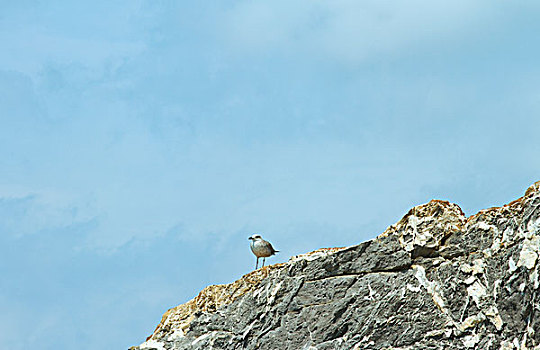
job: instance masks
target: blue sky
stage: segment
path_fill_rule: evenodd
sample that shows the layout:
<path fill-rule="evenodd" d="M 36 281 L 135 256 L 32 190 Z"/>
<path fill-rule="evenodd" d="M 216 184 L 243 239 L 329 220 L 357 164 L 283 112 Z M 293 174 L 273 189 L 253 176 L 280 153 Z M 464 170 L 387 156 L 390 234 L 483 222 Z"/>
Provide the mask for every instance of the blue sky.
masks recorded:
<path fill-rule="evenodd" d="M 261 1 L 80 1 L 0 1 L 0 244 L 3 252 L 0 258 L 0 345 L 12 349 L 116 349 L 138 344 L 151 333 L 165 310 L 193 298 L 205 285 L 231 282 L 253 269 L 254 259 L 249 251 L 247 237 L 256 231 L 271 240 L 281 253 L 270 262 L 284 262 L 291 256 L 323 247 L 350 245 L 375 237 L 414 206 L 436 198 L 458 203 L 467 215 L 517 199 L 531 183 L 540 179 L 540 46 L 538 42 L 540 6 L 536 1 L 509 2 L 501 1 Z"/>

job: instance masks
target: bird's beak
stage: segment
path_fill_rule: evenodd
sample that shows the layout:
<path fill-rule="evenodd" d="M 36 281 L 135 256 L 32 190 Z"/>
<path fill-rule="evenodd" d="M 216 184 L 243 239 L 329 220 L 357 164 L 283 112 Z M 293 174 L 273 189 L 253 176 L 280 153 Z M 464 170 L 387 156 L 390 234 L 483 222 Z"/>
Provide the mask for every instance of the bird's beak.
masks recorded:
<path fill-rule="evenodd" d="M 253 238 L 252 237 L 248 237 L 248 240 L 252 240 Z"/>

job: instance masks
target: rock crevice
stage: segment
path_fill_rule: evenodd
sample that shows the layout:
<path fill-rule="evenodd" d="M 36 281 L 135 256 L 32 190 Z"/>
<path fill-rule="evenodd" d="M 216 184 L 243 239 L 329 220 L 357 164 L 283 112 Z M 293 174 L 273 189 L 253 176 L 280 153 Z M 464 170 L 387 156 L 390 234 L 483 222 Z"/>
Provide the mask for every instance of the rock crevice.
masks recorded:
<path fill-rule="evenodd" d="M 230 284 L 206 287 L 195 299 L 166 312 L 153 334 L 142 345 L 130 349 L 312 349 L 540 349 L 540 299 L 539 295 L 540 223 L 540 181 L 530 187 L 521 198 L 501 207 L 487 209 L 467 218 L 456 204 L 436 200 L 413 208 L 399 221 L 376 238 L 351 247 L 323 249 L 291 258 L 288 263 L 272 265 L 255 271 Z"/>

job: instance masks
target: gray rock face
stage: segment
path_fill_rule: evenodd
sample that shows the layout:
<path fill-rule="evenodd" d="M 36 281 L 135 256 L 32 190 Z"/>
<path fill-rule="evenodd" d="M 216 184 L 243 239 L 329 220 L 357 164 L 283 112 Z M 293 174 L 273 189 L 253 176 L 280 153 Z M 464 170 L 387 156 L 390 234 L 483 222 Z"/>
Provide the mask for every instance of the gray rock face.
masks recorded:
<path fill-rule="evenodd" d="M 527 190 L 525 196 L 503 207 L 484 210 L 467 219 L 457 205 L 441 201 L 433 201 L 414 208 L 401 220 L 375 239 L 348 248 L 323 250 L 292 258 L 288 263 L 273 265 L 256 271 L 229 285 L 208 287 L 194 300 L 168 311 L 154 333 L 146 342 L 131 349 L 312 349 L 540 349 L 539 257 L 540 253 L 540 181 Z"/>

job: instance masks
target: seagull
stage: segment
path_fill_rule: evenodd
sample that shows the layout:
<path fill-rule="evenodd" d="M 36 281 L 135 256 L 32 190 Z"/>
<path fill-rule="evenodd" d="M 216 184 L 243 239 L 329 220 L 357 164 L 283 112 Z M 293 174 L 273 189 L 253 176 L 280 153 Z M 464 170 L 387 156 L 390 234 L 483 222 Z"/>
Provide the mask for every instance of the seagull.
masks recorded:
<path fill-rule="evenodd" d="M 257 257 L 256 266 L 256 270 L 258 267 L 258 261 L 260 257 L 263 257 L 263 263 L 262 267 L 264 268 L 265 258 L 273 255 L 280 251 L 275 250 L 269 242 L 265 240 L 258 234 L 255 234 L 247 239 L 251 240 L 250 247 L 253 253 Z"/>

